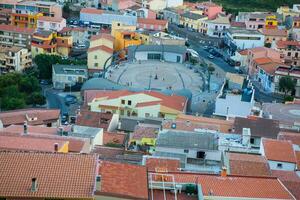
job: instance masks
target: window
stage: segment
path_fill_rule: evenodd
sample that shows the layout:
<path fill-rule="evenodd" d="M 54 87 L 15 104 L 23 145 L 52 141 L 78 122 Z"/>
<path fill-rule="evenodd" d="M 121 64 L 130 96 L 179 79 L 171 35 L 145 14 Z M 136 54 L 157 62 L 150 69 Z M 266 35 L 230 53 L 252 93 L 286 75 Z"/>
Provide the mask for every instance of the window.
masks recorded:
<path fill-rule="evenodd" d="M 296 52 L 295 55 L 296 58 L 298 58 L 298 52 Z"/>
<path fill-rule="evenodd" d="M 97 55 L 96 56 L 95 54 L 94 59 L 97 59 Z"/>
<path fill-rule="evenodd" d="M 121 104 L 125 104 L 125 100 L 121 100 Z"/>
<path fill-rule="evenodd" d="M 120 115 L 124 115 L 124 110 L 121 110 L 120 113 Z"/>
<path fill-rule="evenodd" d="M 254 144 L 255 141 L 254 138 L 250 138 L 250 143 L 253 144 Z"/>
<path fill-rule="evenodd" d="M 287 56 L 291 56 L 291 52 L 289 52 L 288 51 Z"/>
<path fill-rule="evenodd" d="M 94 63 L 94 67 L 98 67 L 98 63 Z"/>
<path fill-rule="evenodd" d="M 184 153 L 189 153 L 189 150 L 188 149 L 184 149 Z"/>
<path fill-rule="evenodd" d="M 150 114 L 149 113 L 145 113 L 145 117 L 150 117 Z"/>
<path fill-rule="evenodd" d="M 131 105 L 132 104 L 131 100 L 128 100 L 128 105 Z"/>
<path fill-rule="evenodd" d="M 282 168 L 282 163 L 277 163 L 277 168 Z"/>

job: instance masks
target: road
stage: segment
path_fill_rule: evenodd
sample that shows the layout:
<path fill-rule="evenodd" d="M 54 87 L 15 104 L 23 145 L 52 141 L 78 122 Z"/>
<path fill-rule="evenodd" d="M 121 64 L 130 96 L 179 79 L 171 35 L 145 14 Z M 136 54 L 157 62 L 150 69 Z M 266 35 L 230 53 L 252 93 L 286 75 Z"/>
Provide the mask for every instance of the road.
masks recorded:
<path fill-rule="evenodd" d="M 227 72 L 236 73 L 236 70 L 222 59 L 223 58 L 217 57 L 213 59 L 208 59 L 209 52 L 205 51 L 202 46 L 218 46 L 218 44 L 221 40 L 219 38 L 215 38 L 204 36 L 202 34 L 188 30 L 187 28 L 180 28 L 173 24 L 169 24 L 169 31 L 174 34 L 184 38 L 188 39 L 189 44 L 191 45 L 190 48 L 191 48 L 198 52 L 199 56 L 203 58 L 206 63 L 209 62 L 213 63 L 215 68 L 219 68 L 220 69 L 224 72 L 223 75 Z M 268 93 L 266 93 L 259 88 L 255 85 L 255 100 L 259 102 L 271 102 L 275 101 L 278 102 L 282 102 L 283 100 L 281 96 L 276 95 Z M 221 72 L 220 75 L 222 75 Z"/>

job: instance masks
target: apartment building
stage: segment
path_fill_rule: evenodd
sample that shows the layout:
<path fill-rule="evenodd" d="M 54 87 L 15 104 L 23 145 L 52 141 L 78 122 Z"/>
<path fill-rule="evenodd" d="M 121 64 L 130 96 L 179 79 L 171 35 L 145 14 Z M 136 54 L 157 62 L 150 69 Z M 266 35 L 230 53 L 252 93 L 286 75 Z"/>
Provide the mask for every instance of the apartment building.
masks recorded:
<path fill-rule="evenodd" d="M 285 64 L 295 66 L 299 66 L 300 64 L 300 42 L 298 41 L 277 41 L 277 42 L 273 44 L 273 48 L 279 51 L 281 55 L 282 58 L 284 58 Z"/>
<path fill-rule="evenodd" d="M 38 31 L 34 33 L 33 36 L 31 44 L 32 45 L 31 47 L 32 57 L 34 57 L 39 54 L 46 54 L 44 53 L 51 54 L 56 54 L 57 52 L 57 45 L 56 34 L 52 33 L 52 31 Z"/>
<path fill-rule="evenodd" d="M 66 28 L 66 19 L 65 19 L 61 17 L 54 17 L 42 16 L 38 18 L 37 23 L 37 28 L 41 30 L 48 30 L 57 31 L 55 32 L 61 31 L 65 26 Z"/>
<path fill-rule="evenodd" d="M 28 49 L 32 48 L 31 47 L 32 34 L 34 33 L 34 29 L 30 28 L 22 28 L 16 27 L 12 25 L 0 24 L 0 45 L 7 46 L 14 46 L 23 47 Z"/>
<path fill-rule="evenodd" d="M 0 47 L 0 74 L 6 73 L 9 72 L 16 71 L 20 72 L 27 67 L 30 67 L 32 63 L 31 54 L 26 48 L 19 47 L 13 46 L 15 47 Z"/>

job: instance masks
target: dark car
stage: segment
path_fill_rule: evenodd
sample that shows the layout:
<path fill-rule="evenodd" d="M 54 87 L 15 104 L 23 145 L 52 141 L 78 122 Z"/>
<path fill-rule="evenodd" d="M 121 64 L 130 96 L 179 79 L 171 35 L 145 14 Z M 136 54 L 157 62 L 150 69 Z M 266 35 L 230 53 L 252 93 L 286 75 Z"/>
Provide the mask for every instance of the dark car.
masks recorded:
<path fill-rule="evenodd" d="M 184 25 L 180 24 L 176 26 L 180 27 L 178 28 L 184 28 Z"/>
<path fill-rule="evenodd" d="M 77 97 L 73 95 L 68 94 L 68 95 L 65 96 L 64 99 L 66 105 L 74 104 L 77 103 Z"/>

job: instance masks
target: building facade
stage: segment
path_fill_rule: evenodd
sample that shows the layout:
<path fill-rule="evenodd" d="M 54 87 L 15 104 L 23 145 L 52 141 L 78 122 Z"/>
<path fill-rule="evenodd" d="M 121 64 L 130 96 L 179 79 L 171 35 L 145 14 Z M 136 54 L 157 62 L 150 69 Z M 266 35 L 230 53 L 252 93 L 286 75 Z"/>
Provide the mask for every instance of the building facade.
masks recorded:
<path fill-rule="evenodd" d="M 62 30 L 65 26 L 66 28 L 66 20 L 64 18 L 60 17 L 61 18 L 56 17 L 52 17 L 42 16 L 38 18 L 37 23 L 37 28 L 41 30 L 49 30 L 58 32 Z"/>

